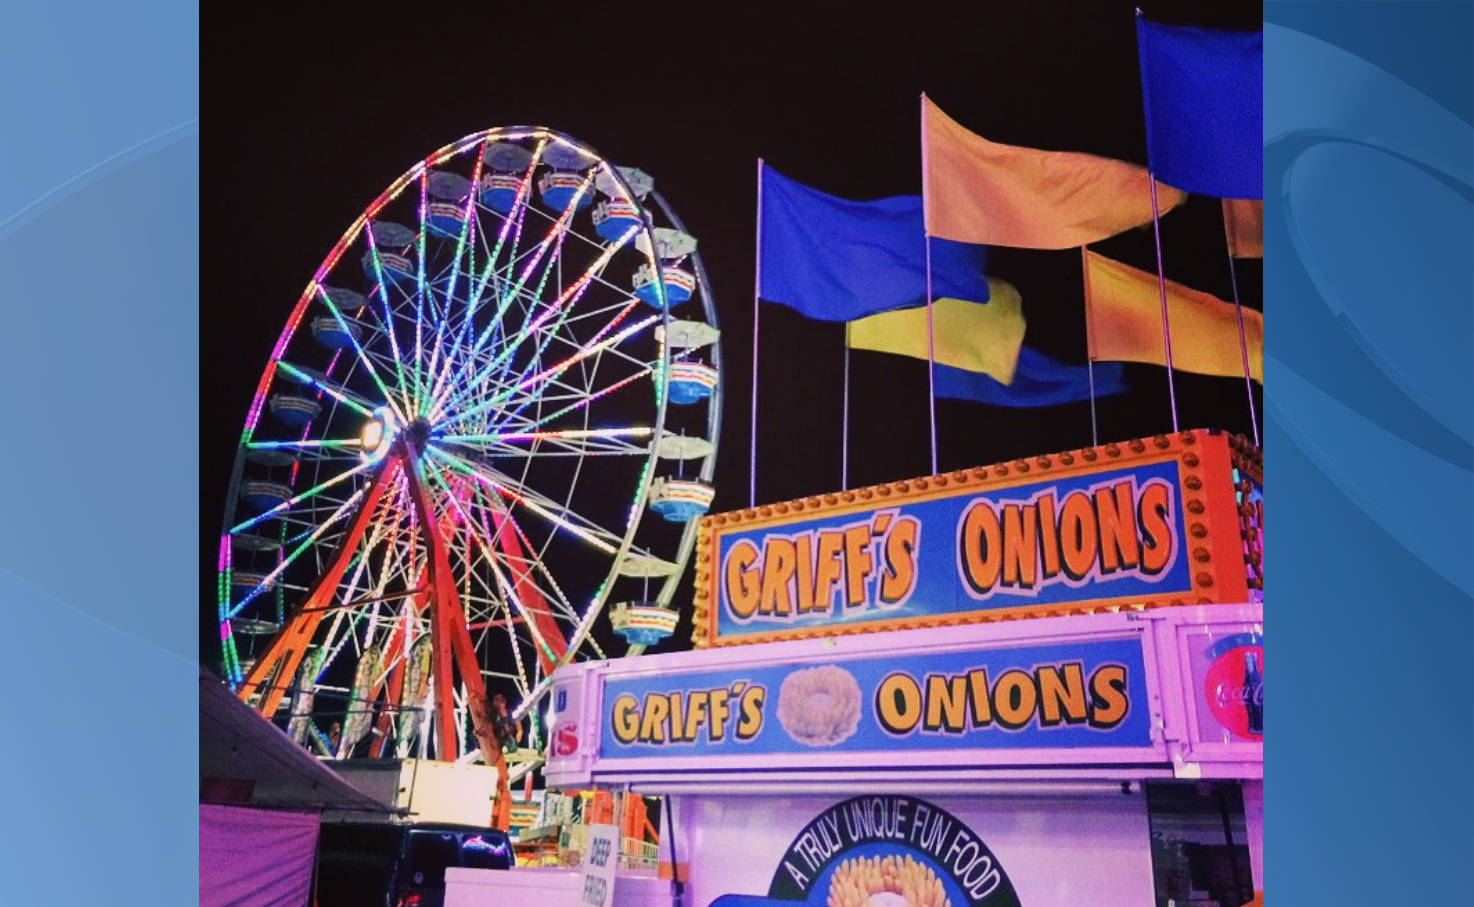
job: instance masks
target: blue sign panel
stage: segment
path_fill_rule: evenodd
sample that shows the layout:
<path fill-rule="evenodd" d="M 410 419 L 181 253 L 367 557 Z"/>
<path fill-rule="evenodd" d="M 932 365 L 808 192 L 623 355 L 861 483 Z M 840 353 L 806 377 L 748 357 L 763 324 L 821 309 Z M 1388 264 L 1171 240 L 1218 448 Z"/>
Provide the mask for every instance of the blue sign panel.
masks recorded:
<path fill-rule="evenodd" d="M 725 640 L 758 638 L 816 627 L 907 625 L 922 619 L 1101 600 L 1155 601 L 1192 592 L 1193 578 L 1185 543 L 1180 463 L 1171 460 L 984 490 L 972 489 L 853 512 L 743 530 L 724 530 L 718 541 L 711 582 L 716 588 L 716 637 Z"/>

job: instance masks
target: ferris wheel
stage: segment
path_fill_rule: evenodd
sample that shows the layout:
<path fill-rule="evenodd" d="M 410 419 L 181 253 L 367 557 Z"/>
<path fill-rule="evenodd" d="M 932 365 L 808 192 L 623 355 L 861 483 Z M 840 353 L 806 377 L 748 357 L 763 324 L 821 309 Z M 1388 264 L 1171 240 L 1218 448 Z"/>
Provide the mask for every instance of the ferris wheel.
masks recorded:
<path fill-rule="evenodd" d="M 217 596 L 225 675 L 243 699 L 325 756 L 415 756 L 455 761 L 497 747 L 511 727 L 536 749 L 538 703 L 555 668 L 574 660 L 638 652 L 675 628 L 674 590 L 694 544 L 695 520 L 710 505 L 720 409 L 720 345 L 713 301 L 695 242 L 643 172 L 614 167 L 586 145 L 549 129 L 517 127 L 477 132 L 435 152 L 393 182 L 342 235 L 292 309 L 255 392 L 235 459 L 220 542 Z M 625 641 L 595 631 L 601 617 L 612 620 Z"/>

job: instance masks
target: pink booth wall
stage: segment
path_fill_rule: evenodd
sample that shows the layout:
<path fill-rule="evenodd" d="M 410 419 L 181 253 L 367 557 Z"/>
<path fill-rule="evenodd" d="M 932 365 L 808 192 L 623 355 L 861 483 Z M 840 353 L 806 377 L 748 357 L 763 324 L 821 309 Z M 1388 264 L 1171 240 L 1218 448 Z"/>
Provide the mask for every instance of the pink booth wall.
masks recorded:
<path fill-rule="evenodd" d="M 201 804 L 199 809 L 200 907 L 301 907 L 309 902 L 320 820 L 317 813 L 301 813 Z"/>

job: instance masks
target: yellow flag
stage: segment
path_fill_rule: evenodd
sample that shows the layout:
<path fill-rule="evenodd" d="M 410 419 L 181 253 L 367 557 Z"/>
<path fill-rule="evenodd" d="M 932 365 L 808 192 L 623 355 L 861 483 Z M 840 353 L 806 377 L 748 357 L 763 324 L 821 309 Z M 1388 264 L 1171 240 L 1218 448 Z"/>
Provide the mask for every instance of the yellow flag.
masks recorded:
<path fill-rule="evenodd" d="M 1263 200 L 1223 199 L 1222 204 L 1230 254 L 1234 258 L 1263 258 Z"/>
<path fill-rule="evenodd" d="M 1151 181 L 1145 168 L 1082 153 L 1045 151 L 993 143 L 971 132 L 923 97 L 923 191 L 926 231 L 931 236 L 969 243 L 1040 249 L 1064 249 L 1096 242 L 1152 220 Z M 1158 182 L 1158 209 L 1163 215 L 1186 198 L 1183 192 Z"/>
<path fill-rule="evenodd" d="M 1005 385 L 1012 383 L 1025 330 L 1025 322 L 1017 289 L 1005 281 L 988 278 L 990 302 L 982 303 L 946 298 L 935 300 L 933 307 L 933 334 L 936 363 L 989 375 Z M 848 343 L 852 348 L 897 354 L 924 360 L 928 359 L 927 309 L 923 307 L 881 313 L 848 323 Z"/>
<path fill-rule="evenodd" d="M 1165 365 L 1159 288 L 1156 276 L 1089 252 L 1084 252 L 1090 355 L 1094 361 L 1127 361 Z M 1223 376 L 1243 376 L 1243 363 L 1235 306 L 1202 292 L 1168 280 L 1166 290 L 1174 369 L 1201 374 Z M 1261 313 L 1245 307 L 1243 317 L 1251 378 L 1263 382 L 1263 319 Z"/>

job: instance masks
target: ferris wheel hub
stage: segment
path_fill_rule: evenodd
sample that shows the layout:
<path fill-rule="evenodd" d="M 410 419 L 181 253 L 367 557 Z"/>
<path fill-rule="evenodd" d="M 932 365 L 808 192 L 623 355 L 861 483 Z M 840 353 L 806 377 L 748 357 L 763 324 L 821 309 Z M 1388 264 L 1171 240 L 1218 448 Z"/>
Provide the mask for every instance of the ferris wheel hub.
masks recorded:
<path fill-rule="evenodd" d="M 410 423 L 404 430 L 404 435 L 408 441 L 412 443 L 415 450 L 423 452 L 432 435 L 432 428 L 428 420 L 421 418 Z"/>

